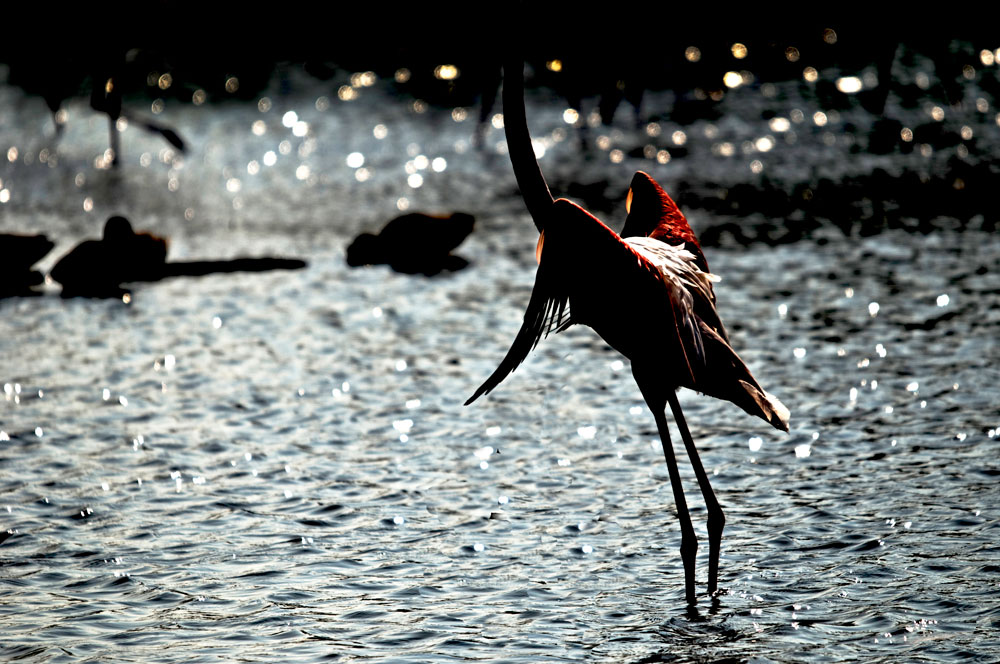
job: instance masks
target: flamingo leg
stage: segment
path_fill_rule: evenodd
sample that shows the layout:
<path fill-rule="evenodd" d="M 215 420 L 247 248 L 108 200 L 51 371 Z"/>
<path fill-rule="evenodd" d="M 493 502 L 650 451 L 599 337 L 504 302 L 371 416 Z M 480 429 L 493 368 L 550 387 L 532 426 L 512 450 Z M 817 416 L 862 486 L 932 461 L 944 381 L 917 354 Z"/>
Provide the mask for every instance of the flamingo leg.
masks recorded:
<path fill-rule="evenodd" d="M 670 437 L 665 414 L 665 403 L 661 400 L 650 399 L 644 394 L 647 404 L 654 415 L 666 462 L 681 531 L 681 541 L 680 552 L 684 568 L 686 598 L 689 605 L 696 604 L 695 589 L 695 564 L 698 545 L 681 483 L 679 472 Z"/>
<path fill-rule="evenodd" d="M 668 401 L 687 451 L 706 505 L 707 515 L 707 528 L 709 539 L 709 550 L 708 593 L 712 596 L 717 590 L 719 564 L 722 534 L 725 524 L 725 516 L 712 488 L 688 428 L 675 391 L 670 391 L 668 395 Z"/>

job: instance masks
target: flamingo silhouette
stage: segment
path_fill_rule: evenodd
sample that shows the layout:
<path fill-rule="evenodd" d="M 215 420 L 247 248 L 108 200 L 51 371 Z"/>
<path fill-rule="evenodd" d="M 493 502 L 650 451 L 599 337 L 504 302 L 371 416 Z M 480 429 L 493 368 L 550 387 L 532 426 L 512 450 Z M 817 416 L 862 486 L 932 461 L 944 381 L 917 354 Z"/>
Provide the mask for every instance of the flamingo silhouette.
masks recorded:
<path fill-rule="evenodd" d="M 697 543 L 681 483 L 664 410 L 669 403 L 706 504 L 710 553 L 707 589 L 710 595 L 716 593 L 724 513 L 712 489 L 678 402 L 676 390 L 682 386 L 732 403 L 787 432 L 789 411 L 780 401 L 762 389 L 732 347 L 716 309 L 712 275 L 694 233 L 678 207 L 651 177 L 640 171 L 633 177 L 627 202 L 628 214 L 621 237 L 574 202 L 552 197 L 534 155 L 526 122 L 523 95 L 523 61 L 504 64 L 503 100 L 508 150 L 522 197 L 540 234 L 537 251 L 538 271 L 521 327 L 502 363 L 467 402 L 466 406 L 498 386 L 525 358 L 542 337 L 578 323 L 590 326 L 612 347 L 631 360 L 632 373 L 644 399 L 654 416 L 667 465 L 682 535 L 680 551 L 684 567 L 686 599 L 690 606 L 696 603 L 694 574 Z"/>

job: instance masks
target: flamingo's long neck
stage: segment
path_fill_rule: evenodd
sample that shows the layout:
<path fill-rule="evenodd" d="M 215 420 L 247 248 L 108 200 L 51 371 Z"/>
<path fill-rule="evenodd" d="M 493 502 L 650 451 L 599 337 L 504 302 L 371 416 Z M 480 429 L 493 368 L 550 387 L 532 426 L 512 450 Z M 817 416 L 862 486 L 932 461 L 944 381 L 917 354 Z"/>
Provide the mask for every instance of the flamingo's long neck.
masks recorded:
<path fill-rule="evenodd" d="M 526 121 L 524 94 L 523 62 L 519 59 L 504 63 L 503 100 L 504 124 L 509 154 L 517 182 L 523 198 L 537 228 L 541 232 L 544 228 L 546 218 L 554 201 L 536 159 Z"/>

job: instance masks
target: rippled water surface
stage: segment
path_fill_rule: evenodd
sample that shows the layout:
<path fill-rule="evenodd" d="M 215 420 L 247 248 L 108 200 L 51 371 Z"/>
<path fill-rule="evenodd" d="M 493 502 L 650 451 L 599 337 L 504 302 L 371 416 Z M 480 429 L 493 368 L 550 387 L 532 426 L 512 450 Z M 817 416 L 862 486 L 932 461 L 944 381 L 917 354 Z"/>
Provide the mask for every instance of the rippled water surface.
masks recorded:
<path fill-rule="evenodd" d="M 792 244 L 708 247 L 723 320 L 758 380 L 792 409 L 791 435 L 780 434 L 728 404 L 687 392 L 681 400 L 727 516 L 719 598 L 686 610 L 677 521 L 655 426 L 622 359 L 583 327 L 547 339 L 497 391 L 467 409 L 462 403 L 497 364 L 516 332 L 533 281 L 535 232 L 519 201 L 499 131 L 488 133 L 485 153 L 473 148 L 471 120 L 456 122 L 448 109 L 413 110 L 411 102 L 375 85 L 350 102 L 337 100 L 336 85 L 303 78 L 271 86 L 267 112 L 253 104 L 169 105 L 162 114 L 193 146 L 182 161 L 154 137 L 128 127 L 120 173 L 94 166 L 106 143 L 105 122 L 75 101 L 55 161 L 38 162 L 52 135 L 42 102 L 0 86 L 0 147 L 19 151 L 0 165 L 9 200 L 0 205 L 0 230 L 45 232 L 59 244 L 43 268 L 115 213 L 171 238 L 172 261 L 276 255 L 304 258 L 306 270 L 214 275 L 136 285 L 130 301 L 42 297 L 0 300 L 0 658 L 21 661 L 628 661 L 996 661 L 1000 656 L 1000 524 L 998 430 L 999 238 L 985 231 L 952 229 L 946 220 L 928 235 L 892 230 L 865 237 L 833 231 Z M 768 127 L 755 116 L 689 126 L 688 157 L 663 164 L 633 155 L 627 117 L 619 130 L 594 129 L 623 145 L 623 162 L 598 148 L 584 156 L 562 117 L 564 102 L 539 94 L 527 109 L 547 150 L 540 163 L 554 182 L 607 180 L 609 197 L 622 199 L 632 170 L 647 169 L 669 189 L 684 178 L 749 180 L 751 157 L 776 171 L 830 158 L 818 129 L 763 155 L 720 157 L 712 140 L 751 141 Z M 472 212 L 478 227 L 458 252 L 471 266 L 433 279 L 345 266 L 342 247 L 359 231 L 377 228 L 407 204 L 411 210 Z M 688 466 L 681 471 L 702 542 L 705 512 Z M 933 172 L 936 156 L 896 154 L 886 164 L 923 160 Z M 981 146 L 998 142 L 998 127 L 976 126 Z M 697 230 L 719 221 L 704 211 L 688 211 Z M 790 83 L 786 105 L 812 111 Z M 664 92 L 646 97 L 647 110 L 673 102 Z M 283 120 L 288 110 L 306 125 L 301 136 Z M 844 149 L 845 170 L 863 170 Z M 708 565 L 701 547 L 699 585 Z"/>

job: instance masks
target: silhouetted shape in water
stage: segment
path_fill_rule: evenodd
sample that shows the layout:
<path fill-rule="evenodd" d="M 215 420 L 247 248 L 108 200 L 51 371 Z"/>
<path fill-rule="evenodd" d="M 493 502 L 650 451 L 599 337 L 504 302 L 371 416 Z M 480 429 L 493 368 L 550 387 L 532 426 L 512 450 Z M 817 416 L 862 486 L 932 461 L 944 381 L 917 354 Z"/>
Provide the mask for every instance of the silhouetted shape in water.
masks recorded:
<path fill-rule="evenodd" d="M 409 213 L 390 220 L 378 235 L 363 232 L 347 248 L 347 263 L 352 266 L 387 264 L 398 272 L 431 276 L 444 270 L 456 271 L 468 265 L 467 261 L 450 253 L 461 244 L 474 228 L 474 216 L 460 212 L 445 216 L 437 216 L 420 213 Z"/>
<path fill-rule="evenodd" d="M 125 74 L 125 49 L 96 38 L 88 47 L 72 54 L 60 53 L 52 54 L 46 45 L 44 52 L 18 51 L 11 59 L 9 80 L 31 94 L 41 96 L 52 114 L 57 138 L 61 137 L 63 126 L 57 119 L 59 110 L 67 99 L 81 94 L 89 79 L 90 95 L 90 106 L 96 111 L 107 115 L 109 120 L 109 142 L 113 154 L 112 165 L 118 167 L 120 156 L 120 142 L 117 121 L 123 117 L 148 131 L 159 134 L 169 143 L 183 153 L 186 144 L 174 129 L 123 110 L 122 102 L 123 80 Z"/>
<path fill-rule="evenodd" d="M 40 272 L 32 270 L 32 266 L 44 257 L 55 246 L 45 235 L 0 234 L 0 297 L 21 296 L 39 294 L 31 287 L 41 284 L 45 277 Z"/>
<path fill-rule="evenodd" d="M 102 240 L 88 240 L 80 243 L 58 261 L 50 273 L 51 277 L 63 285 L 63 295 L 68 296 L 80 295 L 98 297 L 117 297 L 125 291 L 120 287 L 123 283 L 154 280 L 162 276 L 167 253 L 167 240 L 148 233 L 135 233 L 127 219 L 120 216 L 113 216 L 105 223 Z"/>
<path fill-rule="evenodd" d="M 669 434 L 664 408 L 669 403 L 706 503 L 710 550 L 707 592 L 716 593 L 724 514 L 712 489 L 683 416 L 675 391 L 682 386 L 732 403 L 781 430 L 788 431 L 789 410 L 761 388 L 732 347 L 715 307 L 714 280 L 698 242 L 680 210 L 652 178 L 641 172 L 635 175 L 627 203 L 628 215 L 622 237 L 573 202 L 553 198 L 535 159 L 524 115 L 522 62 L 506 65 L 503 97 L 508 149 L 519 188 L 540 235 L 536 254 L 539 268 L 521 328 L 502 363 L 466 403 L 470 403 L 497 387 L 525 358 L 542 337 L 578 323 L 590 326 L 611 346 L 631 360 L 633 376 L 654 417 L 661 439 L 681 528 L 686 597 L 690 606 L 696 602 L 694 573 L 697 544 Z"/>
<path fill-rule="evenodd" d="M 127 292 L 121 284 L 136 282 L 151 282 L 178 276 L 202 276 L 215 273 L 251 272 L 300 269 L 306 267 L 306 262 L 296 259 L 266 257 L 174 262 L 166 262 L 167 240 L 148 233 L 135 233 L 125 217 L 115 216 L 106 221 L 103 239 L 81 242 L 57 263 L 49 275 L 63 285 L 62 296 L 118 297 Z"/>

